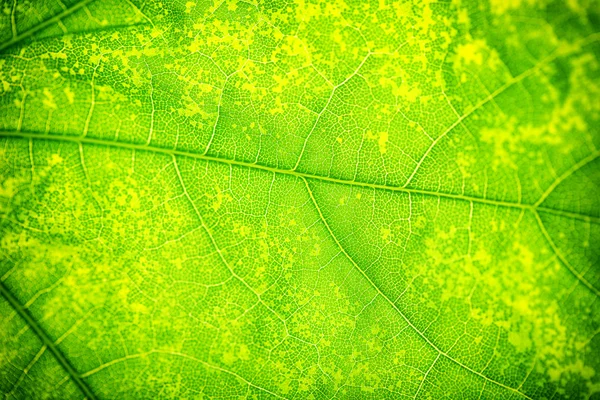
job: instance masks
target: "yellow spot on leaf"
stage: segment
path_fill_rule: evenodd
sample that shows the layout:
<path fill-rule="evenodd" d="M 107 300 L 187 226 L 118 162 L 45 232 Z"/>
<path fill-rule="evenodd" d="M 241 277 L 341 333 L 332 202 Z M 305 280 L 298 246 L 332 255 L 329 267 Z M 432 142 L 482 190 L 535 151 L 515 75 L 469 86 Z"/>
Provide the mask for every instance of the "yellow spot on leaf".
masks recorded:
<path fill-rule="evenodd" d="M 67 86 L 64 90 L 64 92 L 67 98 L 67 101 L 70 103 L 68 104 L 73 104 L 74 102 L 75 97 L 75 93 L 68 87 Z"/>
<path fill-rule="evenodd" d="M 378 143 L 379 147 L 379 150 L 381 154 L 385 154 L 387 150 L 388 134 L 388 132 L 380 132 L 379 135 Z"/>

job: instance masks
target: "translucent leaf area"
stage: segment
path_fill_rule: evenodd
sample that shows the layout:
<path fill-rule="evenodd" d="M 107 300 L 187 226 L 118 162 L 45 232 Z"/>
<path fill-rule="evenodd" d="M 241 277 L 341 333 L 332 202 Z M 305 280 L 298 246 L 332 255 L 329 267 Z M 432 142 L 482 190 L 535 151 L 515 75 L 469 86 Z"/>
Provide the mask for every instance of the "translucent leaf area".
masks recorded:
<path fill-rule="evenodd" d="M 0 4 L 0 391 L 6 399 L 600 399 L 600 4 L 597 0 L 245 0 L 2 0 Z"/>

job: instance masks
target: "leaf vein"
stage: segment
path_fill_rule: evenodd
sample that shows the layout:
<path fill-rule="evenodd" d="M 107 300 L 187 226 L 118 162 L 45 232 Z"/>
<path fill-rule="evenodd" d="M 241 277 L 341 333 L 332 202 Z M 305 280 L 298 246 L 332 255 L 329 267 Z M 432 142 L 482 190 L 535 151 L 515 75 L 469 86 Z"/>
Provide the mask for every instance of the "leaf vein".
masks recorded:
<path fill-rule="evenodd" d="M 552 239 L 543 222 L 538 212 L 534 210 L 534 214 L 542 234 L 550 246 L 552 250 L 561 262 L 574 276 L 578 280 L 591 291 L 596 295 L 600 297 L 600 291 L 596 288 L 569 263 L 562 253 L 558 248 L 555 243 Z"/>
<path fill-rule="evenodd" d="M 56 141 L 68 142 L 102 146 L 116 148 L 144 151 L 171 156 L 178 156 L 243 167 L 286 175 L 345 185 L 404 193 L 410 193 L 469 202 L 473 202 L 492 206 L 512 208 L 524 210 L 538 210 L 564 216 L 569 218 L 581 220 L 590 223 L 600 224 L 600 218 L 582 213 L 555 209 L 539 206 L 508 201 L 489 199 L 480 197 L 456 194 L 413 188 L 349 180 L 304 172 L 277 168 L 264 165 L 200 154 L 187 151 L 170 149 L 154 146 L 78 136 L 54 135 L 20 131 L 12 131 L 0 130 L 0 137 L 6 137 Z"/>

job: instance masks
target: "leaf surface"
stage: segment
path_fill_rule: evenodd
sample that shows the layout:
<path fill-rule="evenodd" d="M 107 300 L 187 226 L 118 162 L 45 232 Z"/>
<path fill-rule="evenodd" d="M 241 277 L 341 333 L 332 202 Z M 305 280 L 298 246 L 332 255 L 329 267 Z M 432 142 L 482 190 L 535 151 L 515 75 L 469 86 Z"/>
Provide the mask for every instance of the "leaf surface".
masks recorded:
<path fill-rule="evenodd" d="M 429 2 L 375 1 L 254 1 L 17 0 L 4 2 L 0 20 L 0 358 L 0 389 L 6 398 L 413 398 L 588 399 L 599 394 L 600 196 L 600 61 L 599 4 L 594 1 Z"/>

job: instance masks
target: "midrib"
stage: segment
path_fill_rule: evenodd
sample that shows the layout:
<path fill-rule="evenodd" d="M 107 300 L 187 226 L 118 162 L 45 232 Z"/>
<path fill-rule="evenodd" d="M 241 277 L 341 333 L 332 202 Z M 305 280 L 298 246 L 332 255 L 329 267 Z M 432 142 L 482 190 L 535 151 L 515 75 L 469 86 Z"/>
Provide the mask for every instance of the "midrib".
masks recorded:
<path fill-rule="evenodd" d="M 349 186 L 423 195 L 476 203 L 493 206 L 545 212 L 569 218 L 600 224 L 600 218 L 580 213 L 554 209 L 537 205 L 490 199 L 471 196 L 405 187 L 393 186 L 388 185 L 336 178 L 294 170 L 288 170 L 264 165 L 200 154 L 188 151 L 164 148 L 156 146 L 116 141 L 87 137 L 46 134 L 18 131 L 5 131 L 0 131 L 0 137 L 8 137 L 68 142 L 102 146 L 148 152 L 203 160 L 217 163 L 237 166 L 279 174 Z"/>

